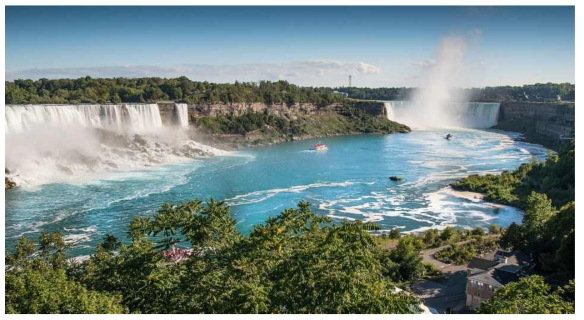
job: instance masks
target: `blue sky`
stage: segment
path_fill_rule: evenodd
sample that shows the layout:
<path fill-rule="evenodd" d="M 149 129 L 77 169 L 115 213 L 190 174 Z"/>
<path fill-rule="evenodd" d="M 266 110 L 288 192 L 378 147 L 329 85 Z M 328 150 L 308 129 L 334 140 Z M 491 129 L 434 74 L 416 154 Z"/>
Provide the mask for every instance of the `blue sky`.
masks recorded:
<path fill-rule="evenodd" d="M 322 86 L 346 86 L 348 74 L 352 74 L 354 86 L 418 86 L 440 60 L 437 52 L 444 39 L 450 37 L 462 39 L 464 46 L 461 64 L 464 70 L 453 85 L 464 87 L 507 84 L 516 85 L 540 82 L 575 82 L 575 7 L 6 7 L 5 26 L 6 79 L 78 77 L 147 76 L 171 77 L 185 75 L 192 79 L 219 82 L 270 80 L 284 79 L 301 85 Z"/>

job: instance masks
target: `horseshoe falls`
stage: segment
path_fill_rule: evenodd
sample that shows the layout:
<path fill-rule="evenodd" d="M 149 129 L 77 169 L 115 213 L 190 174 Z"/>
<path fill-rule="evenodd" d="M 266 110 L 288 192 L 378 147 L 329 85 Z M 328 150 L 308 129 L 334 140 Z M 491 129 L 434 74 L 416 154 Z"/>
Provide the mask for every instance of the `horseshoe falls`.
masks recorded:
<path fill-rule="evenodd" d="M 454 102 L 442 107 L 438 111 L 433 109 L 433 106 L 422 106 L 413 102 L 407 101 L 384 101 L 386 115 L 389 120 L 396 121 L 417 128 L 440 128 L 451 127 L 470 128 L 485 129 L 497 125 L 500 103 L 485 103 L 479 102 L 457 103 Z"/>

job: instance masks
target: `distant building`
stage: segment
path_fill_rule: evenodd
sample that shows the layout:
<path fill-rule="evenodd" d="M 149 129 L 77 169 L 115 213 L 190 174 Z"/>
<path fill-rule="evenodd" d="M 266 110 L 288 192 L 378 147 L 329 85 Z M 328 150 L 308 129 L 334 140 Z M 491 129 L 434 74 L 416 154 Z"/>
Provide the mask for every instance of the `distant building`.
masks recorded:
<path fill-rule="evenodd" d="M 333 94 L 342 96 L 344 98 L 348 98 L 348 93 L 345 92 L 333 91 Z"/>
<path fill-rule="evenodd" d="M 495 254 L 492 260 L 475 257 L 469 263 L 467 267 L 466 302 L 466 307 L 473 310 L 479 307 L 482 302 L 487 300 L 493 295 L 496 290 L 510 282 L 516 281 L 520 278 L 527 275 L 527 271 L 531 269 L 528 265 L 519 263 L 516 254 L 499 250 Z"/>

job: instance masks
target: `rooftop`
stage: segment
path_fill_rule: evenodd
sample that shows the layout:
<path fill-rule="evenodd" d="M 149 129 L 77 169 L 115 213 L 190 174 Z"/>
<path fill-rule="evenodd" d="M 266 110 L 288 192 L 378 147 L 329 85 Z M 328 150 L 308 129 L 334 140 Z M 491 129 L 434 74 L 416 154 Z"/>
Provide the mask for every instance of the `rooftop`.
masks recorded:
<path fill-rule="evenodd" d="M 500 251 L 495 252 L 497 253 L 487 256 L 494 259 L 492 260 L 476 257 L 471 260 L 468 265 L 470 272 L 468 276 L 468 280 L 473 280 L 491 285 L 497 287 L 503 286 L 510 282 L 515 281 L 526 274 L 531 268 L 529 268 L 530 263 L 526 257 L 520 257 L 518 253 L 511 253 Z M 506 263 L 501 263 L 497 260 L 495 260 L 493 256 L 503 256 L 507 257 Z"/>

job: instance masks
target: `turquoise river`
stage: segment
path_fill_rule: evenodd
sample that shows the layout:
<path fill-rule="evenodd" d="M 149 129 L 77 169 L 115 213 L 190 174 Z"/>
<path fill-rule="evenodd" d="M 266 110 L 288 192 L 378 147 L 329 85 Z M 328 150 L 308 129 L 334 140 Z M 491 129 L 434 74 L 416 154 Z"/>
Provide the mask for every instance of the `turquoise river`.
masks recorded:
<path fill-rule="evenodd" d="M 105 177 L 74 184 L 47 184 L 32 188 L 20 188 L 6 191 L 5 220 L 5 244 L 8 251 L 22 235 L 36 239 L 41 231 L 61 231 L 71 246 L 70 256 L 84 256 L 90 254 L 105 234 L 112 234 L 123 240 L 132 216 L 152 216 L 164 202 L 176 204 L 193 199 L 224 199 L 230 206 L 238 228 L 243 232 L 303 200 L 311 202 L 316 213 L 329 216 L 338 222 L 342 219 L 374 221 L 385 230 L 397 227 L 403 232 L 419 232 L 429 228 L 489 226 L 492 222 L 503 226 L 522 219 L 522 212 L 512 208 L 486 203 L 473 195 L 455 192 L 448 187 L 449 183 L 471 174 L 499 173 L 504 170 L 511 170 L 535 157 L 540 161 L 546 157 L 546 148 L 516 141 L 513 134 L 497 131 L 469 130 L 417 130 L 407 134 L 347 136 L 319 139 L 330 148 L 322 152 L 308 151 L 309 145 L 317 140 L 298 141 L 236 152 L 227 155 L 137 170 L 121 170 Z M 399 182 L 390 181 L 388 176 L 398 176 L 404 179 Z M 447 132 L 455 137 L 450 141 L 443 138 Z"/>

